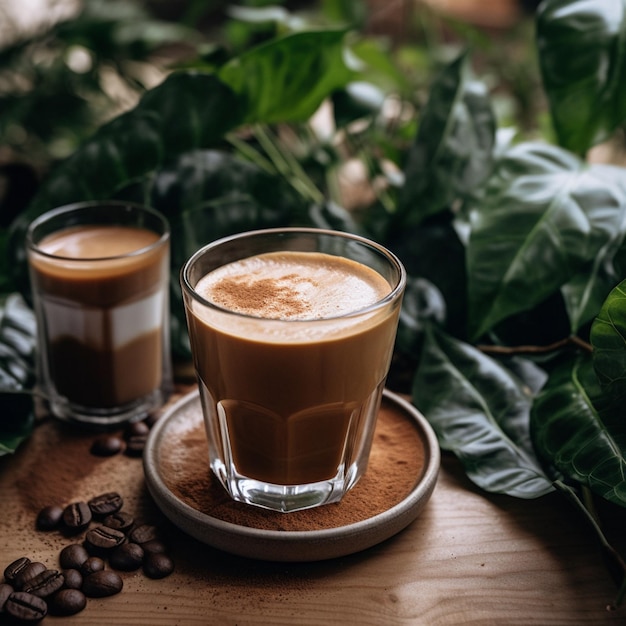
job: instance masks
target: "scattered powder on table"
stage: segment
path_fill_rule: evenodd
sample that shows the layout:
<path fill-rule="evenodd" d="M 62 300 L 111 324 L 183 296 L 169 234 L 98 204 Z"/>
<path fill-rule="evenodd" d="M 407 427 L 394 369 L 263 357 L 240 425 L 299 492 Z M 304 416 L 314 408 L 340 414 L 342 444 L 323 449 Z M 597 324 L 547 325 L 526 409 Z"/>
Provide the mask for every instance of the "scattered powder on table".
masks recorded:
<path fill-rule="evenodd" d="M 129 491 L 128 484 L 135 484 L 137 476 L 142 475 L 141 460 L 119 454 L 113 457 L 96 457 L 90 451 L 95 438 L 102 431 L 92 430 L 58 420 L 43 412 L 36 426 L 37 432 L 22 445 L 15 456 L 22 459 L 20 472 L 15 483 L 23 508 L 35 514 L 46 505 L 64 505 L 72 501 L 112 490 Z M 178 384 L 172 395 L 171 402 L 195 389 L 195 383 L 191 385 Z M 123 426 L 116 433 L 122 435 Z"/>
<path fill-rule="evenodd" d="M 233 501 L 210 471 L 205 430 L 201 421 L 188 430 L 173 437 L 161 451 L 161 473 L 168 487 L 176 497 L 198 511 L 224 521 L 242 526 L 266 530 L 305 531 L 335 528 L 363 521 L 387 510 L 400 502 L 408 495 L 422 475 L 425 464 L 425 445 L 417 427 L 400 408 L 384 400 L 379 415 L 367 472 L 341 502 L 286 514 L 267 510 Z"/>
<path fill-rule="evenodd" d="M 25 443 L 22 451 L 27 462 L 25 469 L 21 473 L 16 485 L 24 507 L 33 512 L 37 512 L 46 505 L 62 505 L 71 501 L 80 490 L 81 481 L 93 474 L 105 460 L 92 456 L 89 451 L 94 434 L 72 429 L 69 425 L 55 423 L 52 418 L 48 418 L 45 423 L 39 424 L 37 428 L 45 430 L 45 436 L 40 436 Z"/>

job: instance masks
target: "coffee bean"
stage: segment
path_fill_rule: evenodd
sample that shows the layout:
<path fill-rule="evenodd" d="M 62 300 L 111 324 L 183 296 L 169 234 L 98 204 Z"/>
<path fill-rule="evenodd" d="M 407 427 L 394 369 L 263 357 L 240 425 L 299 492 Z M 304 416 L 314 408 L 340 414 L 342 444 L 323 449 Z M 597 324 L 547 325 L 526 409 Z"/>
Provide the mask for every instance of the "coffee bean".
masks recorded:
<path fill-rule="evenodd" d="M 89 500 L 88 505 L 92 513 L 97 516 L 105 516 L 119 511 L 123 505 L 123 500 L 117 492 L 107 492 L 99 495 Z"/>
<path fill-rule="evenodd" d="M 75 502 L 70 504 L 64 509 L 62 518 L 64 523 L 67 528 L 73 531 L 79 531 L 88 526 L 92 518 L 92 513 L 88 503 L 80 501 L 82 502 Z"/>
<path fill-rule="evenodd" d="M 129 437 L 126 443 L 125 453 L 127 456 L 138 457 L 142 456 L 146 443 L 147 439 L 147 435 L 136 435 Z"/>
<path fill-rule="evenodd" d="M 44 531 L 51 530 L 57 528 L 61 522 L 63 514 L 63 509 L 59 506 L 55 505 L 51 505 L 43 508 L 38 514 L 36 520 L 36 529 Z"/>
<path fill-rule="evenodd" d="M 143 544 L 153 540 L 159 539 L 159 535 L 158 530 L 155 526 L 147 524 L 141 524 L 133 529 L 129 534 L 129 540 L 134 543 Z"/>
<path fill-rule="evenodd" d="M 16 575 L 13 581 L 14 587 L 18 590 L 22 590 L 26 583 L 27 583 L 34 578 L 47 569 L 43 563 L 39 562 L 31 562 Z"/>
<path fill-rule="evenodd" d="M 55 615 L 68 616 L 76 614 L 83 610 L 86 606 L 87 600 L 85 594 L 78 589 L 71 588 L 67 588 L 61 590 L 49 600 L 50 612 Z"/>
<path fill-rule="evenodd" d="M 27 557 L 20 557 L 11 563 L 5 568 L 4 573 L 5 580 L 10 583 L 14 582 L 16 576 L 30 564 L 31 560 Z"/>
<path fill-rule="evenodd" d="M 121 545 L 126 540 L 126 536 L 122 531 L 104 526 L 98 526 L 87 531 L 85 538 L 85 545 L 89 551 L 96 552 L 106 552 Z"/>
<path fill-rule="evenodd" d="M 14 592 L 14 588 L 8 583 L 0 583 L 0 613 L 2 613 L 6 602 L 9 596 Z"/>
<path fill-rule="evenodd" d="M 82 589 L 83 593 L 88 597 L 105 597 L 121 592 L 123 585 L 123 580 L 117 573 L 111 570 L 103 570 L 92 573 L 85 577 Z"/>
<path fill-rule="evenodd" d="M 142 544 L 141 545 L 145 553 L 162 553 L 166 552 L 166 547 L 164 543 L 156 539 L 148 541 Z"/>
<path fill-rule="evenodd" d="M 20 591 L 16 591 L 10 595 L 5 604 L 5 612 L 12 617 L 25 622 L 32 622 L 41 620 L 47 613 L 47 604 L 43 599 L 29 593 Z"/>
<path fill-rule="evenodd" d="M 102 435 L 95 439 L 90 450 L 92 454 L 96 456 L 107 457 L 120 453 L 124 447 L 124 442 L 120 437 L 113 435 Z"/>
<path fill-rule="evenodd" d="M 132 516 L 122 510 L 123 500 L 119 493 L 111 491 L 96 496 L 87 501 L 75 501 L 64 508 L 51 504 L 39 510 L 35 525 L 38 530 L 51 530 L 62 524 L 63 528 L 74 533 L 85 530 L 84 543 L 75 543 L 64 547 L 59 554 L 59 561 L 62 571 L 48 569 L 43 563 L 31 561 L 28 557 L 21 557 L 5 568 L 5 582 L 0 584 L 0 612 L 20 622 L 41 620 L 50 609 L 50 614 L 68 616 L 82 611 L 86 606 L 88 597 L 105 597 L 121 592 L 124 579 L 114 570 L 133 571 L 143 566 L 144 574 L 151 578 L 163 578 L 174 572 L 174 562 L 166 553 L 166 547 L 160 539 L 159 528 L 149 524 L 136 525 Z M 129 426 L 125 432 L 131 454 L 141 455 L 151 425 L 146 421 Z M 94 517 L 103 519 L 100 526 L 88 528 Z M 107 569 L 103 556 L 106 554 L 112 569 Z"/>
<path fill-rule="evenodd" d="M 62 549 L 59 556 L 59 562 L 62 569 L 76 569 L 80 570 L 81 567 L 90 556 L 85 547 L 80 544 L 70 544 Z"/>
<path fill-rule="evenodd" d="M 109 515 L 103 520 L 103 524 L 108 527 L 125 532 L 132 528 L 135 519 L 129 514 L 123 511 L 119 511 Z"/>
<path fill-rule="evenodd" d="M 81 566 L 79 570 L 84 577 L 86 577 L 93 573 L 102 571 L 105 567 L 105 563 L 103 559 L 99 557 L 95 556 L 90 556 Z"/>
<path fill-rule="evenodd" d="M 144 550 L 139 544 L 133 543 L 126 543 L 116 548 L 110 555 L 109 560 L 110 566 L 117 570 L 128 571 L 133 571 L 137 569 L 142 565 L 144 556 Z"/>
<path fill-rule="evenodd" d="M 163 553 L 151 553 L 145 555 L 143 566 L 143 570 L 146 576 L 155 579 L 163 578 L 171 574 L 174 570 L 174 562 L 169 556 Z"/>
<path fill-rule="evenodd" d="M 144 423 L 151 429 L 161 417 L 161 412 L 157 411 L 151 413 L 144 419 Z"/>
<path fill-rule="evenodd" d="M 148 424 L 142 421 L 129 424 L 124 433 L 124 435 L 127 440 L 135 436 L 147 436 L 150 430 Z"/>
<path fill-rule="evenodd" d="M 72 589 L 80 589 L 82 585 L 83 581 L 83 577 L 81 573 L 78 569 L 71 568 L 63 570 L 64 582 L 64 587 Z"/>
<path fill-rule="evenodd" d="M 64 578 L 62 574 L 56 570 L 46 569 L 22 585 L 22 590 L 42 598 L 45 598 L 53 594 L 63 586 L 64 582 Z"/>

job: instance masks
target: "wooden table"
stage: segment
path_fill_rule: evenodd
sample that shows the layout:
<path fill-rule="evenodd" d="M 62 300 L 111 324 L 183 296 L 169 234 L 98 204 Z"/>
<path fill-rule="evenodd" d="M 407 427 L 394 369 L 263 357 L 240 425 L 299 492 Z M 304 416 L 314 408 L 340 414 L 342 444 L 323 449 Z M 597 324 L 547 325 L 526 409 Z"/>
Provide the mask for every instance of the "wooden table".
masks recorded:
<path fill-rule="evenodd" d="M 626 624 L 626 608 L 607 611 L 617 592 L 588 528 L 557 495 L 529 502 L 481 493 L 468 481 L 455 458 L 444 454 L 439 482 L 428 505 L 419 518 L 395 537 L 362 553 L 317 563 L 274 563 L 251 560 L 219 552 L 172 528 L 168 535 L 169 550 L 177 565 L 174 574 L 161 580 L 149 580 L 141 572 L 125 573 L 122 593 L 105 599 L 89 599 L 86 610 L 71 618 L 45 618 L 41 624 L 186 626 L 214 624 L 225 625 L 357 624 L 361 626 L 426 625 L 518 625 Z M 125 500 L 124 509 L 147 521 L 162 521 L 145 488 L 141 460 L 122 455 L 101 459 L 88 453 L 93 434 L 82 433 L 52 420 L 44 420 L 14 456 L 0 458 L 0 569 L 22 555 L 56 568 L 59 550 L 71 540 L 57 532 L 35 532 L 34 523 L 37 510 L 47 504 L 85 499 L 112 489 L 120 492 Z M 626 516 L 611 509 L 611 521 L 615 530 L 623 529 Z"/>

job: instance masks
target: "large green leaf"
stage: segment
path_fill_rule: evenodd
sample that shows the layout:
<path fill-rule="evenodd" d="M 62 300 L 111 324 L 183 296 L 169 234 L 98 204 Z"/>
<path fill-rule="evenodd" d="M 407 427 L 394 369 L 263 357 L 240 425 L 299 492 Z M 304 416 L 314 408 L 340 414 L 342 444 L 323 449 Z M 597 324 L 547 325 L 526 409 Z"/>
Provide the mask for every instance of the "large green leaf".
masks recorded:
<path fill-rule="evenodd" d="M 397 254 L 405 266 L 408 275 L 429 281 L 441 294 L 445 302 L 445 317 L 444 328 L 451 334 L 462 339 L 466 337 L 467 327 L 467 307 L 465 246 L 453 224 L 452 213 L 443 212 L 422 222 L 418 228 L 405 228 L 396 232 L 393 237 L 386 240 L 385 244 Z"/>
<path fill-rule="evenodd" d="M 603 167 L 586 165 L 571 153 L 557 147 L 538 143 L 523 143 L 510 148 L 498 162 L 493 175 L 488 181 L 482 201 L 471 212 L 471 232 L 467 250 L 470 336 L 478 338 L 500 321 L 514 314 L 529 310 L 569 283 L 567 294 L 572 332 L 589 316 L 589 294 L 594 291 L 594 283 L 601 278 L 599 271 L 612 257 L 624 237 L 626 202 L 624 187 L 610 182 Z"/>
<path fill-rule="evenodd" d="M 485 86 L 469 77 L 468 57 L 463 55 L 444 68 L 432 86 L 428 102 L 420 118 L 419 129 L 409 153 L 405 170 L 405 181 L 398 207 L 400 224 L 408 222 L 414 224 L 449 207 L 455 198 L 471 195 L 480 185 L 490 170 L 495 139 L 495 120 Z"/>
<path fill-rule="evenodd" d="M 36 328 L 34 314 L 18 294 L 11 294 L 2 299 L 0 311 L 0 456 L 15 451 L 21 442 L 29 436 L 32 430 L 34 421 L 34 408 L 30 391 L 35 379 Z M 19 393 L 24 389 L 28 393 Z"/>
<path fill-rule="evenodd" d="M 344 30 L 331 31 L 316 31 L 291 34 L 264 44 L 226 63 L 219 71 L 219 78 L 237 93 L 243 101 L 245 123 L 262 122 L 269 123 L 307 120 L 315 111 L 324 99 L 335 90 L 346 85 L 355 74 L 344 62 Z"/>
<path fill-rule="evenodd" d="M 35 379 L 36 324 L 34 314 L 19 294 L 15 293 L 2 297 L 0 311 L 0 390 L 18 390 L 31 387 Z"/>
<path fill-rule="evenodd" d="M 172 230 L 172 255 L 175 267 L 179 267 L 192 254 L 204 245 L 218 238 L 257 227 L 283 226 L 302 218 L 306 211 L 306 204 L 283 178 L 269 173 L 251 162 L 239 158 L 228 152 L 215 150 L 188 151 L 158 172 L 150 186 L 149 203 L 169 218 Z"/>
<path fill-rule="evenodd" d="M 544 88 L 548 97 L 552 119 L 560 145 L 582 155 L 593 145 L 607 138 L 626 118 L 626 3 L 622 0 L 546 0 L 540 6 L 537 16 L 537 44 Z"/>
<path fill-rule="evenodd" d="M 626 397 L 626 279 L 612 290 L 591 327 L 590 339 L 594 349 L 593 354 L 593 363 L 600 385 L 615 402 L 622 400 Z"/>
<path fill-rule="evenodd" d="M 480 487 L 491 492 L 503 493 L 522 498 L 536 498 L 549 492 L 554 488 L 534 455 L 529 435 L 529 414 L 533 395 L 531 390 L 509 370 L 475 348 L 449 336 L 431 326 L 426 333 L 422 355 L 413 385 L 413 401 L 426 417 L 436 432 L 442 449 L 453 451 L 462 462 L 469 478 Z"/>
<path fill-rule="evenodd" d="M 602 397 L 593 368 L 591 357 L 586 355 L 577 359 L 571 359 L 552 372 L 547 383 L 536 399 L 531 412 L 531 429 L 534 445 L 539 454 L 566 476 L 588 486 L 601 497 L 622 506 L 626 506 L 626 488 L 625 425 L 614 418 L 615 410 Z M 609 422 L 619 426 L 611 430 L 606 427 Z"/>
<path fill-rule="evenodd" d="M 396 347 L 414 359 L 418 359 L 421 349 L 425 327 L 434 322 L 441 325 L 445 322 L 446 314 L 446 304 L 440 290 L 429 281 L 424 278 L 415 278 L 408 276 L 399 319 L 396 343 Z"/>
<path fill-rule="evenodd" d="M 594 318 L 598 313 L 611 289 L 618 283 L 621 277 L 618 269 L 614 264 L 615 258 L 624 242 L 625 226 L 619 222 L 626 217 L 626 170 L 622 167 L 594 165 L 591 170 L 599 185 L 604 184 L 607 191 L 621 206 L 615 208 L 614 222 L 615 226 L 614 237 L 608 236 L 604 243 L 599 242 L 600 248 L 593 259 L 576 275 L 571 278 L 561 289 L 571 324 L 571 329 L 575 331 Z"/>

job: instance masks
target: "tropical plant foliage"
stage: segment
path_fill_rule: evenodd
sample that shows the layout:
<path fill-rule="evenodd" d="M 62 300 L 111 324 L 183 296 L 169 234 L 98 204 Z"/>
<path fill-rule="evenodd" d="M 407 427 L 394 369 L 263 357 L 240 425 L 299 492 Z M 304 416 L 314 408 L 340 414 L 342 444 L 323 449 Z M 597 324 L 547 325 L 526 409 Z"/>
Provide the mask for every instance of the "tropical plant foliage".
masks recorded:
<path fill-rule="evenodd" d="M 176 355 L 189 356 L 177 276 L 181 263 L 201 245 L 226 234 L 258 227 L 303 224 L 361 232 L 392 248 L 405 263 L 410 277 L 395 350 L 412 369 L 412 400 L 434 426 L 442 447 L 457 454 L 471 479 L 483 489 L 524 498 L 540 497 L 561 484 L 585 487 L 617 506 L 626 507 L 626 428 L 622 401 L 626 395 L 626 286 L 623 282 L 626 255 L 626 169 L 620 165 L 589 163 L 589 150 L 600 141 L 617 136 L 626 119 L 626 6 L 622 0 L 545 0 L 536 15 L 535 41 L 539 71 L 555 134 L 543 141 L 503 125 L 495 112 L 493 93 L 473 69 L 473 49 L 464 50 L 438 67 L 425 100 L 418 104 L 404 77 L 381 50 L 349 28 L 295 29 L 282 22 L 282 33 L 219 63 L 198 61 L 171 73 L 159 86 L 146 92 L 136 106 L 100 127 L 49 174 L 35 198 L 4 233 L 11 271 L 4 279 L 6 285 L 29 296 L 21 242 L 29 220 L 51 207 L 86 199 L 123 198 L 145 202 L 165 212 L 172 225 L 172 334 Z M 367 202 L 348 212 L 336 192 L 336 180 L 347 160 L 360 162 L 370 196 Z M 315 124 L 321 105 L 331 103 L 330 129 L 320 133 Z M 401 101 L 401 114 L 391 119 L 384 104 Z"/>
<path fill-rule="evenodd" d="M 34 410 L 32 396 L 20 391 L 31 389 L 36 382 L 35 377 L 34 363 L 36 344 L 36 326 L 33 312 L 19 294 L 12 294 L 2 300 L 2 313 L 0 317 L 0 404 L 2 411 L 0 419 L 0 455 L 14 452 L 23 440 L 29 435 L 34 423 Z"/>

